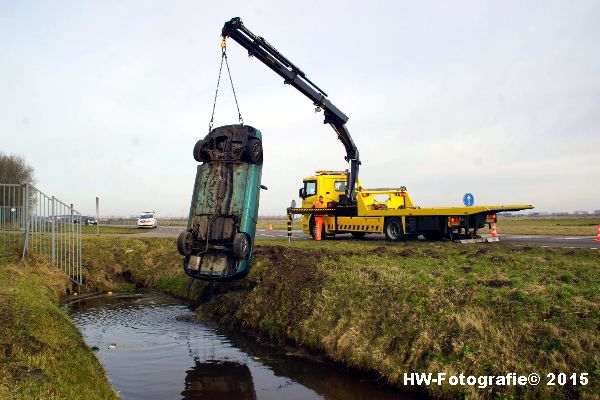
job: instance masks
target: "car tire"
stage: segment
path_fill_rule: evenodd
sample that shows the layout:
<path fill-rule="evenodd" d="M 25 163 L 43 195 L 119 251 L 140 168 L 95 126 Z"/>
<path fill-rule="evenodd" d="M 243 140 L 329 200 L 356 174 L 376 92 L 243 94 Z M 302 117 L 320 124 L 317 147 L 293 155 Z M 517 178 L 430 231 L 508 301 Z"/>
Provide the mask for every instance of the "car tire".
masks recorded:
<path fill-rule="evenodd" d="M 192 236 L 191 232 L 187 231 L 186 232 L 182 232 L 179 236 L 177 240 L 177 248 L 179 253 L 184 256 L 188 256 L 191 255 L 192 251 Z"/>
<path fill-rule="evenodd" d="M 233 252 L 235 256 L 239 259 L 243 260 L 247 260 L 250 255 L 250 240 L 247 234 L 243 233 L 237 233 L 234 238 L 233 245 Z"/>
<path fill-rule="evenodd" d="M 261 166 L 263 163 L 263 154 L 262 143 L 259 139 L 255 138 L 251 138 L 248 142 L 245 149 L 244 153 L 244 157 L 247 162 Z"/>
<path fill-rule="evenodd" d="M 393 218 L 386 219 L 384 226 L 384 232 L 387 240 L 392 241 L 399 241 L 403 239 L 404 235 L 402 223 L 401 219 L 396 217 L 391 217 Z"/>
<path fill-rule="evenodd" d="M 193 154 L 194 158 L 197 162 L 206 162 L 210 161 L 210 157 L 208 153 L 202 149 L 206 141 L 204 140 L 198 140 L 195 145 L 193 150 Z"/>

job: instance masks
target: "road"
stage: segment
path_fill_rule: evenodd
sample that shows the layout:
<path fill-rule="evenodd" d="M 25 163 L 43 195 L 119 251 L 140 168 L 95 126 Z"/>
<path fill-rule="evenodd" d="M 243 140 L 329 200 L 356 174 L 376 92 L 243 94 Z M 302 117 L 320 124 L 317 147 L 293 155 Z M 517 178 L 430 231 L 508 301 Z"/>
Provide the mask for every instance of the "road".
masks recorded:
<path fill-rule="evenodd" d="M 514 235 L 504 234 L 500 236 L 500 242 L 519 245 L 523 245 L 547 247 L 578 248 L 587 248 L 596 250 L 600 249 L 600 242 L 595 241 L 595 236 L 560 236 L 538 235 Z M 160 226 L 156 229 L 143 231 L 138 234 L 130 234 L 126 236 L 160 237 L 176 237 L 186 228 L 182 227 L 164 226 Z M 282 240 L 287 240 L 287 232 L 284 230 L 278 230 L 268 231 L 263 229 L 257 231 L 257 238 L 261 239 Z M 294 230 L 292 240 L 310 240 L 309 236 L 298 230 Z M 367 235 L 364 240 L 383 240 L 383 235 Z M 349 235 L 339 235 L 335 240 L 355 240 Z M 490 235 L 482 235 L 485 237 Z"/>

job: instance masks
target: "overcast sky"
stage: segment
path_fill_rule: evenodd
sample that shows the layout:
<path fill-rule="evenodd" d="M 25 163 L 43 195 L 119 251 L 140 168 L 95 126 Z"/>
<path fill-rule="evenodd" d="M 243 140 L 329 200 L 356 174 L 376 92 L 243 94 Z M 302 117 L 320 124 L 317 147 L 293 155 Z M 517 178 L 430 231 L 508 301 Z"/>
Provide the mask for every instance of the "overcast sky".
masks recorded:
<path fill-rule="evenodd" d="M 196 141 L 207 134 L 220 59 L 220 32 L 224 22 L 239 15 L 250 30 L 266 39 L 304 71 L 350 119 L 348 125 L 362 159 L 361 178 L 364 187 L 407 187 L 417 206 L 461 205 L 464 192 L 473 192 L 476 205 L 532 203 L 540 211 L 600 209 L 600 1 L 371 1 L 268 1 L 0 1 L 0 151 L 24 156 L 35 169 L 38 189 L 63 200 L 85 214 L 93 213 L 96 195 L 101 197 L 101 215 L 130 215 L 153 209 L 161 216 L 187 216 L 196 167 L 191 151 Z M 264 140 L 263 183 L 270 189 L 261 193 L 260 215 L 282 215 L 305 178 L 318 169 L 345 169 L 344 148 L 309 101 L 230 39 L 228 55 L 244 122 L 261 130 Z M 224 82 L 216 111 L 216 126 L 238 122 L 230 88 Z"/>

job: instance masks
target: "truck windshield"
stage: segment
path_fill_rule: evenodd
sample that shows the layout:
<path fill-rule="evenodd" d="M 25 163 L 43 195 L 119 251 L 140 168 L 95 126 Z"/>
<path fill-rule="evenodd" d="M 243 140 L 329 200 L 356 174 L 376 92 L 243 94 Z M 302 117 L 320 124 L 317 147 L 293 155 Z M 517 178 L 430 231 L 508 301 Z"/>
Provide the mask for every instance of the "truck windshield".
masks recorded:
<path fill-rule="evenodd" d="M 149 219 L 155 217 L 151 214 L 144 214 L 140 216 L 140 219 Z"/>
<path fill-rule="evenodd" d="M 316 181 L 307 181 L 304 183 L 305 187 L 304 190 L 306 198 L 307 197 L 314 196 L 316 193 L 316 188 L 317 184 Z"/>

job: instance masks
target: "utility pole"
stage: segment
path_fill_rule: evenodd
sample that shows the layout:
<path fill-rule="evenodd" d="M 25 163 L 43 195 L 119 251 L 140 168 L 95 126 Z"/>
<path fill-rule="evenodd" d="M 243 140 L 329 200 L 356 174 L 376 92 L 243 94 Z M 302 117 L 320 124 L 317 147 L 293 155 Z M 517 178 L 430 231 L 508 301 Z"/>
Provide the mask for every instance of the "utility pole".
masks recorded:
<path fill-rule="evenodd" d="M 97 236 L 99 236 L 99 196 L 97 196 L 96 199 L 96 217 L 97 225 L 96 223 L 97 229 Z"/>

